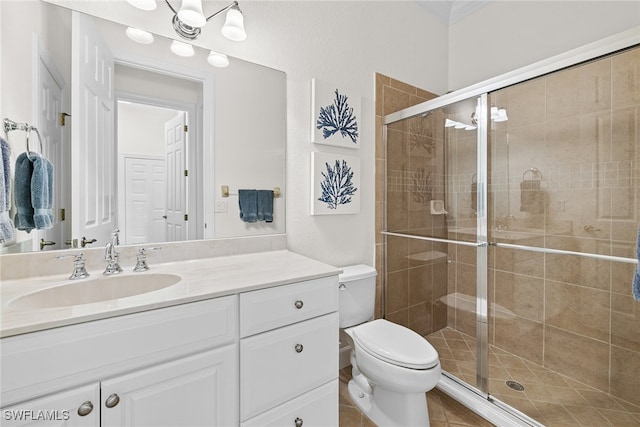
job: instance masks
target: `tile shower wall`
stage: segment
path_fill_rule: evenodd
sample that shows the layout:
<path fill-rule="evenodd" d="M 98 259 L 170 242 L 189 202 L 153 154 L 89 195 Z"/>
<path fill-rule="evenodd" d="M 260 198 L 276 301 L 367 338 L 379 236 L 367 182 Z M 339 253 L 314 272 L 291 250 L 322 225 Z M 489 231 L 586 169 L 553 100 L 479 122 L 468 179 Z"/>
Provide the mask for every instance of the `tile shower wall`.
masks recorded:
<path fill-rule="evenodd" d="M 432 234 L 437 229 L 440 235 L 445 232 L 444 218 L 433 216 L 429 213 L 429 203 L 432 198 L 442 198 L 444 190 L 443 170 L 442 135 L 434 134 L 432 122 L 436 119 L 431 116 L 421 117 L 404 122 L 398 127 L 388 127 L 388 147 L 384 147 L 383 128 L 383 116 L 438 96 L 382 75 L 376 74 L 376 267 L 379 273 L 377 292 L 378 300 L 376 315 L 406 326 L 423 335 L 446 326 L 446 305 L 438 301 L 445 295 L 447 279 L 446 247 L 429 243 L 388 237 L 386 248 L 380 231 L 385 228 L 384 217 L 386 213 L 387 229 L 395 231 L 408 231 L 418 234 L 427 231 Z M 384 258 L 385 249 L 389 252 L 385 271 Z M 385 201 L 385 185 L 387 190 Z M 381 298 L 384 292 L 386 298 Z M 439 144 L 440 152 L 436 148 Z"/>
<path fill-rule="evenodd" d="M 565 70 L 491 93 L 490 101 L 493 105 L 507 108 L 509 121 L 493 124 L 490 136 L 490 170 L 489 183 L 490 241 L 634 258 L 637 227 L 640 217 L 640 47 L 616 55 Z M 640 304 L 632 299 L 631 287 L 634 265 L 567 255 L 544 254 L 506 248 L 490 248 L 489 295 L 491 304 L 490 343 L 526 359 L 635 404 L 640 403 Z M 532 167 L 541 173 L 539 206 L 526 205 L 520 182 L 533 176 Z M 463 332 L 476 335 L 464 321 L 453 323 L 449 323 Z"/>

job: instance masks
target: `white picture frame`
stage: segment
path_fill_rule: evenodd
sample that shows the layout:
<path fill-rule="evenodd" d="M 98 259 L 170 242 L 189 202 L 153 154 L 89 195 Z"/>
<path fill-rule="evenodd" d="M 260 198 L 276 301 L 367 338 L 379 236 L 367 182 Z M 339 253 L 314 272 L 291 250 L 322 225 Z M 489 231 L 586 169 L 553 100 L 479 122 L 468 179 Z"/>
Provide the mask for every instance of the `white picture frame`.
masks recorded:
<path fill-rule="evenodd" d="M 360 196 L 361 192 L 360 183 L 361 169 L 359 157 L 320 152 L 311 152 L 311 215 L 356 214 L 360 212 Z"/>
<path fill-rule="evenodd" d="M 360 145 L 361 121 L 361 97 L 349 89 L 314 78 L 312 82 L 311 109 L 311 141 L 314 143 L 354 149 L 359 149 Z"/>

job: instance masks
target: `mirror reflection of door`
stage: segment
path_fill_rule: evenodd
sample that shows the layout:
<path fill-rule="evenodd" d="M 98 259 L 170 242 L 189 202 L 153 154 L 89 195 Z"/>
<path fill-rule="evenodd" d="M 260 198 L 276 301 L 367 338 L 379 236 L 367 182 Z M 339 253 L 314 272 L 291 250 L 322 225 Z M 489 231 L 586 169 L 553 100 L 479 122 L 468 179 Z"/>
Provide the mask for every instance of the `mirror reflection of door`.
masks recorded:
<path fill-rule="evenodd" d="M 72 39 L 72 124 L 71 153 L 73 177 L 72 182 L 72 239 L 79 240 L 84 238 L 91 240 L 96 239 L 95 245 L 105 245 L 112 230 L 117 227 L 116 216 L 116 159 L 114 129 L 114 95 L 113 91 L 114 61 L 111 50 L 97 29 L 92 18 L 73 11 L 72 16 L 73 31 L 75 35 Z"/>
<path fill-rule="evenodd" d="M 37 99 L 37 125 L 42 141 L 43 155 L 55 165 L 53 180 L 55 187 L 53 205 L 53 227 L 46 230 L 39 231 L 34 230 L 33 250 L 65 249 L 65 219 L 63 214 L 69 206 L 66 190 L 67 186 L 66 170 L 64 161 L 67 157 L 66 149 L 68 149 L 64 144 L 64 131 L 59 117 L 66 107 L 63 97 L 63 93 L 66 83 L 55 65 L 51 60 L 46 46 L 38 39 L 37 48 L 38 59 L 35 83 L 37 87 L 35 92 Z M 40 144 L 34 131 L 30 139 L 30 150 L 40 152 Z"/>
<path fill-rule="evenodd" d="M 118 100 L 117 111 L 119 170 L 118 192 L 120 196 L 119 211 L 119 221 L 121 229 L 121 243 L 128 244 L 182 240 L 186 239 L 186 228 L 184 216 L 186 212 L 186 181 L 185 177 L 186 163 L 186 134 L 185 129 L 187 112 L 161 106 L 162 101 L 149 99 L 144 103 Z"/>

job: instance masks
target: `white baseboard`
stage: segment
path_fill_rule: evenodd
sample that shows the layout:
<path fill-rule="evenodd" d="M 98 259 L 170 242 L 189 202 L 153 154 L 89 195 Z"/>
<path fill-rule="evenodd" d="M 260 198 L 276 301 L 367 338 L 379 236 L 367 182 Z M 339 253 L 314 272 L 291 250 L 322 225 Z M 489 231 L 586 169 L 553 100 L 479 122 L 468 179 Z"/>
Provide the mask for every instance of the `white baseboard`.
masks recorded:
<path fill-rule="evenodd" d="M 342 369 L 346 367 L 350 366 L 350 360 L 351 348 L 350 344 L 340 348 L 339 353 L 339 369 Z"/>

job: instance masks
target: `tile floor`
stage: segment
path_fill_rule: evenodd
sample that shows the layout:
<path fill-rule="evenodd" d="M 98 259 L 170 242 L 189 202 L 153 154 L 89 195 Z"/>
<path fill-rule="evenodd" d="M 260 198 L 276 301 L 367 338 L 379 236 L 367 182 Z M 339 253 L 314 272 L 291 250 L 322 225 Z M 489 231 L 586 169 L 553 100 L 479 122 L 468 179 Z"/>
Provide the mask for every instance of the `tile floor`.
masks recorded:
<path fill-rule="evenodd" d="M 583 384 L 495 347 L 490 345 L 489 364 L 490 376 L 489 385 L 491 394 L 500 400 L 518 409 L 548 427 L 573 427 L 586 426 L 603 427 L 607 426 L 624 427 L 640 427 L 640 407 Z M 476 368 L 475 355 L 476 339 L 449 328 L 445 328 L 426 337 L 438 351 L 443 369 L 470 384 L 475 384 L 475 372 Z M 524 391 L 515 391 L 506 385 L 506 380 L 515 380 L 524 386 Z"/>
<path fill-rule="evenodd" d="M 475 414 L 457 402 L 438 390 L 431 390 L 427 395 L 430 423 L 432 427 L 460 427 L 464 426 L 483 427 L 489 427 L 493 425 Z M 376 425 L 360 412 L 350 398 L 347 388 L 347 384 L 351 377 L 351 366 L 340 370 L 340 377 L 339 422 L 340 427 L 376 427 Z"/>

